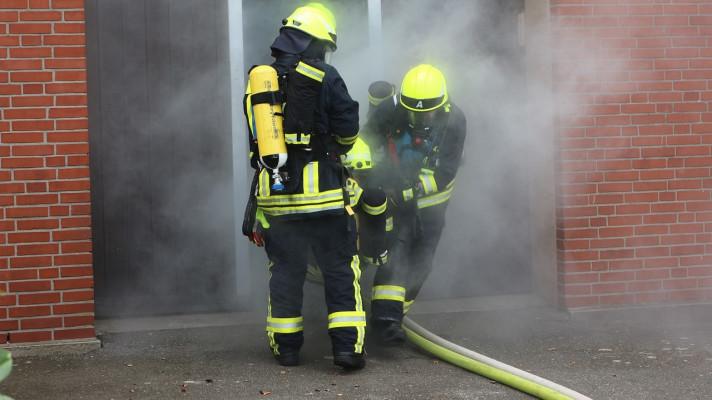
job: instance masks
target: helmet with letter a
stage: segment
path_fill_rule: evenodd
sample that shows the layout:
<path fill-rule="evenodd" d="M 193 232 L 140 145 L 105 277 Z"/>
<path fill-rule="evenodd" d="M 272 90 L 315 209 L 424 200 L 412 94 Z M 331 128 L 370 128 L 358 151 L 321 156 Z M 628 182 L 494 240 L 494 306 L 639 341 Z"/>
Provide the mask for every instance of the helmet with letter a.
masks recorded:
<path fill-rule="evenodd" d="M 413 130 L 419 132 L 427 132 L 432 128 L 440 111 L 447 105 L 449 100 L 446 81 L 442 72 L 435 67 L 429 64 L 421 64 L 407 71 L 403 79 L 399 95 L 399 104 L 406 109 L 408 113 L 408 123 Z"/>

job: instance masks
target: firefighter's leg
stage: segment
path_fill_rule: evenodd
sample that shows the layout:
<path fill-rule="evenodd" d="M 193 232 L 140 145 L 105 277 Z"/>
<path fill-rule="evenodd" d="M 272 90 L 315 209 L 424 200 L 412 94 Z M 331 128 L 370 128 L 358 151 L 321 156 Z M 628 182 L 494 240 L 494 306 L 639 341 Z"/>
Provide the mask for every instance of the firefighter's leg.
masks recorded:
<path fill-rule="evenodd" d="M 442 232 L 444 225 L 444 210 L 438 209 L 431 210 L 422 210 L 421 212 L 419 233 L 414 240 L 412 249 L 408 256 L 408 263 L 411 267 L 407 278 L 405 306 L 404 312 L 407 312 L 409 307 L 414 301 L 433 268 L 433 263 L 434 257 Z"/>
<path fill-rule="evenodd" d="M 356 249 L 356 231 L 353 217 L 345 215 L 340 215 L 321 218 L 314 221 L 313 231 L 314 235 L 313 247 L 315 256 L 323 274 L 325 286 L 325 295 L 328 311 L 328 327 L 336 364 L 349 368 L 362 368 L 364 362 L 362 357 L 366 322 L 362 301 L 360 285 L 360 264 Z"/>
<path fill-rule="evenodd" d="M 271 226 L 265 238 L 265 246 L 269 261 L 269 269 L 270 273 L 267 324 L 267 332 L 270 348 L 282 365 L 296 365 L 298 361 L 298 353 L 303 343 L 303 318 L 301 313 L 303 294 L 303 286 L 306 274 L 308 241 L 304 238 L 303 231 L 304 227 L 301 221 L 271 222 Z"/>
<path fill-rule="evenodd" d="M 405 342 L 405 334 L 401 327 L 406 293 L 407 278 L 409 274 L 410 267 L 408 263 L 410 250 L 413 242 L 414 224 L 411 218 L 400 218 L 397 222 L 397 237 L 389 253 L 389 259 L 387 264 L 379 268 L 374 279 L 371 301 L 371 327 L 374 332 L 374 336 L 379 343 L 386 345 L 397 345 Z"/>

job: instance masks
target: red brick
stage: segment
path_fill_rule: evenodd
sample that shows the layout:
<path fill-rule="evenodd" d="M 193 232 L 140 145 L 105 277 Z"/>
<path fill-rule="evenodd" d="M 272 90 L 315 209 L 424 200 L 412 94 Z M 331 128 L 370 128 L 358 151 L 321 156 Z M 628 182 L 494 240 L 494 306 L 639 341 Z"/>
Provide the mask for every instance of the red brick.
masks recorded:
<path fill-rule="evenodd" d="M 94 328 L 81 328 L 77 329 L 70 329 L 54 330 L 54 340 L 80 339 L 85 338 L 91 338 L 95 337 L 95 332 Z"/>
<path fill-rule="evenodd" d="M 37 219 L 35 220 L 21 220 L 17 221 L 18 230 L 43 230 L 54 229 L 58 228 L 58 221 L 55 219 Z"/>
<path fill-rule="evenodd" d="M 9 331 L 18 330 L 19 328 L 19 321 L 15 320 L 8 320 L 4 321 L 0 321 L 0 331 Z M 5 333 L 4 335 L 3 333 L 2 337 L 6 337 Z"/>
<path fill-rule="evenodd" d="M 12 218 L 40 217 L 48 217 L 48 207 L 19 207 L 17 208 L 8 208 L 6 211 L 7 217 Z"/>
<path fill-rule="evenodd" d="M 73 203 L 88 203 L 91 199 L 90 194 L 87 190 L 87 192 L 79 192 L 65 193 L 61 193 L 60 201 L 64 204 Z"/>
<path fill-rule="evenodd" d="M 78 93 L 82 94 L 87 92 L 86 85 L 85 83 L 56 83 L 52 84 L 46 84 L 46 92 L 50 94 Z"/>
<path fill-rule="evenodd" d="M 45 131 L 54 129 L 54 121 L 39 120 L 37 121 L 12 121 L 12 129 L 15 131 Z"/>
<path fill-rule="evenodd" d="M 46 318 L 39 318 L 25 319 L 21 320 L 20 324 L 22 330 L 36 329 L 40 329 L 55 328 L 62 327 L 63 322 L 61 317 L 50 317 Z"/>
<path fill-rule="evenodd" d="M 84 9 L 84 0 L 52 0 L 52 9 Z"/>
<path fill-rule="evenodd" d="M 89 151 L 89 147 L 88 143 L 78 143 L 76 144 L 59 144 L 56 146 L 57 150 L 57 154 L 87 154 Z"/>
<path fill-rule="evenodd" d="M 53 11 L 25 11 L 20 13 L 20 20 L 25 21 L 57 21 L 61 20 L 62 16 L 61 12 Z"/>
<path fill-rule="evenodd" d="M 92 254 L 71 254 L 69 255 L 61 255 L 55 256 L 54 261 L 54 265 L 60 266 L 69 265 L 91 265 L 92 261 Z"/>
<path fill-rule="evenodd" d="M 41 306 L 15 307 L 9 308 L 9 316 L 12 318 L 32 317 L 37 316 L 47 316 L 51 314 L 50 306 L 46 306 Z"/>
<path fill-rule="evenodd" d="M 90 183 L 88 179 L 84 179 L 80 180 L 69 180 L 57 181 L 49 182 L 49 190 L 54 192 L 67 191 L 80 191 L 89 190 L 90 186 Z"/>
<path fill-rule="evenodd" d="M 69 71 L 61 70 L 55 72 L 55 81 L 83 82 L 87 80 L 87 75 L 85 71 Z M 58 101 L 57 106 L 65 105 L 79 105 L 77 104 L 63 104 Z M 70 95 L 65 97 L 71 97 Z M 86 102 L 83 103 L 86 104 Z"/>
<path fill-rule="evenodd" d="M 73 46 L 71 47 L 58 47 L 54 48 L 54 57 L 61 58 L 65 58 L 86 57 L 86 48 L 83 46 Z M 65 11 L 65 20 L 68 13 Z"/>
<path fill-rule="evenodd" d="M 62 228 L 68 228 L 87 227 L 91 227 L 91 217 L 72 217 L 70 218 L 62 218 L 61 223 Z"/>
<path fill-rule="evenodd" d="M 28 182 L 25 184 L 28 192 L 34 193 L 43 192 L 47 192 L 47 183 L 45 182 Z"/>
<path fill-rule="evenodd" d="M 61 243 L 61 251 L 63 254 L 72 253 L 90 253 L 92 250 L 92 243 L 89 241 L 85 242 L 69 242 Z"/>
<path fill-rule="evenodd" d="M 64 58 L 58 59 L 44 59 L 44 65 L 46 69 L 86 69 L 86 60 L 83 58 Z"/>
<path fill-rule="evenodd" d="M 15 23 L 9 25 L 9 30 L 11 34 L 46 34 L 51 33 L 52 29 L 52 25 L 48 23 Z"/>
<path fill-rule="evenodd" d="M 94 283 L 92 278 L 81 278 L 79 279 L 60 279 L 54 281 L 54 286 L 55 290 L 81 289 L 92 288 Z M 91 267 L 88 268 L 91 269 Z"/>
<path fill-rule="evenodd" d="M 17 257 L 11 258 L 10 263 L 11 268 L 30 268 L 43 267 L 50 266 L 52 261 L 50 256 L 40 256 L 38 257 Z"/>
<path fill-rule="evenodd" d="M 63 23 L 61 24 L 55 24 L 54 28 L 56 33 L 85 33 L 85 23 Z"/>
<path fill-rule="evenodd" d="M 48 341 L 52 339 L 52 331 L 29 331 L 25 332 L 9 332 L 9 343 L 22 343 L 35 342 Z"/>
<path fill-rule="evenodd" d="M 62 46 L 81 45 L 85 45 L 86 41 L 85 39 L 85 35 L 81 34 L 79 35 L 45 35 L 43 38 L 43 44 L 51 46 Z"/>
<path fill-rule="evenodd" d="M 64 326 L 66 327 L 89 326 L 93 326 L 94 322 L 94 316 L 90 315 L 86 315 L 82 316 L 68 316 L 64 317 Z"/>
<path fill-rule="evenodd" d="M 51 143 L 58 142 L 88 142 L 88 132 L 84 131 L 82 132 L 51 132 L 47 134 L 47 141 Z M 66 96 L 61 96 L 57 98 L 59 102 L 59 99 Z M 84 96 L 81 97 L 85 98 Z"/>
<path fill-rule="evenodd" d="M 52 293 L 43 293 L 25 294 L 27 295 L 22 294 L 18 296 L 20 305 L 48 304 L 59 303 L 61 297 L 59 293 L 54 292 Z"/>
<path fill-rule="evenodd" d="M 34 255 L 57 254 L 59 251 L 59 245 L 55 243 L 48 243 L 44 244 L 19 245 L 17 245 L 17 255 Z"/>
<path fill-rule="evenodd" d="M 49 241 L 50 236 L 48 232 L 18 232 L 16 233 L 9 233 L 7 237 L 8 243 L 22 243 L 45 242 Z"/>
<path fill-rule="evenodd" d="M 78 291 L 62 291 L 62 302 L 72 302 L 92 300 L 94 299 L 94 290 L 80 290 Z"/>
<path fill-rule="evenodd" d="M 73 303 L 69 304 L 60 304 L 52 306 L 53 314 L 73 314 L 90 313 L 94 312 L 94 304 L 90 303 Z"/>
<path fill-rule="evenodd" d="M 62 107 L 60 108 L 51 108 L 49 111 L 49 118 L 72 118 L 87 117 L 87 107 Z"/>

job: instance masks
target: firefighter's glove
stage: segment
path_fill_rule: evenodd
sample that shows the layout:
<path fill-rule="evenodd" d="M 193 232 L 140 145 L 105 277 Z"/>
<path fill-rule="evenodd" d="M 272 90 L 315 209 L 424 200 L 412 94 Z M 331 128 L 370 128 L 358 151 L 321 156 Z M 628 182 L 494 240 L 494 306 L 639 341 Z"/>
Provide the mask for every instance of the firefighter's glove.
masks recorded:
<path fill-rule="evenodd" d="M 394 193 L 393 194 L 392 199 L 396 206 L 400 208 L 406 208 L 415 207 L 417 204 L 417 199 L 422 193 L 422 187 L 420 183 L 417 183 L 416 185 L 404 187 Z"/>
<path fill-rule="evenodd" d="M 254 244 L 259 247 L 264 247 L 264 232 L 269 229 L 270 225 L 265 216 L 261 208 L 257 208 L 255 217 L 256 223 L 251 234 L 248 238 Z"/>

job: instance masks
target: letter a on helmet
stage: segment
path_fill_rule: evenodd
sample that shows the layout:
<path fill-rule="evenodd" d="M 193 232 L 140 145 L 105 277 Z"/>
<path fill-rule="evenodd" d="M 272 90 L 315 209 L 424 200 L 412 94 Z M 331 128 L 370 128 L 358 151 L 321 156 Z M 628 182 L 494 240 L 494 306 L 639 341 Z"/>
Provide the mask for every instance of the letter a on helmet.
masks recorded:
<path fill-rule="evenodd" d="M 404 77 L 401 85 L 400 100 L 400 104 L 410 111 L 423 112 L 431 111 L 439 108 L 446 104 L 448 100 L 448 95 L 445 78 L 441 71 L 429 64 L 421 64 L 409 70 Z"/>

